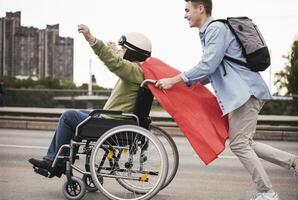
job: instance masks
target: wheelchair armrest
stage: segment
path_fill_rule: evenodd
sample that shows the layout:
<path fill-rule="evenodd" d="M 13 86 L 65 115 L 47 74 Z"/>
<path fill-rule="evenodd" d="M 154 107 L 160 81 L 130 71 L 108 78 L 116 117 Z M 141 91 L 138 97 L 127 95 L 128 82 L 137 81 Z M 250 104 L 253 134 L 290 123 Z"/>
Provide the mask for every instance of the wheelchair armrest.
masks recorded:
<path fill-rule="evenodd" d="M 89 113 L 89 116 L 94 116 L 96 114 L 105 114 L 118 115 L 122 115 L 123 112 L 121 111 L 110 110 L 106 110 L 96 109 L 97 110 L 93 110 L 93 111 Z"/>
<path fill-rule="evenodd" d="M 89 113 L 89 116 L 92 117 L 96 114 L 101 114 L 116 115 L 120 115 L 128 117 L 131 117 L 135 119 L 138 125 L 140 124 L 138 116 L 134 114 L 126 113 L 121 112 L 123 111 L 110 110 L 106 110 L 96 109 Z"/>

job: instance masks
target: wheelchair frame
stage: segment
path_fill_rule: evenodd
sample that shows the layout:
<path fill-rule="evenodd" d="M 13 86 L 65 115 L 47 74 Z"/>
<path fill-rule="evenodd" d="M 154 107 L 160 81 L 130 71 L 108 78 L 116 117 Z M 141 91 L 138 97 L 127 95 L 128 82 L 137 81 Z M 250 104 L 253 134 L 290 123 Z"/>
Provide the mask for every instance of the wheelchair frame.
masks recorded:
<path fill-rule="evenodd" d="M 123 113 L 121 111 L 95 110 L 90 113 L 88 117 L 79 124 L 76 128 L 74 137 L 69 144 L 65 144 L 61 146 L 53 162 L 52 167 L 53 169 L 57 165 L 58 159 L 62 159 L 66 160 L 66 169 L 65 173 L 68 181 L 64 184 L 63 188 L 70 186 L 72 188 L 77 188 L 78 185 L 81 191 L 86 189 L 85 183 L 78 178 L 73 176 L 72 170 L 75 170 L 85 176 L 93 177 L 98 176 L 90 173 L 90 158 L 91 160 L 93 150 L 96 146 L 101 140 L 109 131 L 118 127 L 123 127 L 127 125 L 117 126 L 109 130 L 99 137 L 97 138 L 97 142 L 94 142 L 93 139 L 84 138 L 80 141 L 77 140 L 80 138 L 80 128 L 93 118 L 96 114 L 100 114 L 119 115 L 135 119 L 135 125 L 128 125 L 132 128 L 138 129 L 142 129 L 139 117 L 135 114 Z M 149 135 L 146 136 L 151 138 L 157 143 L 158 149 L 161 153 L 161 157 L 163 157 L 164 166 L 163 167 L 162 177 L 159 180 L 156 187 L 151 194 L 143 197 L 137 198 L 135 199 L 150 199 L 168 184 L 164 185 L 166 179 L 168 167 L 168 159 L 164 148 L 156 136 L 149 132 L 148 133 L 144 132 Z M 85 170 L 82 169 L 75 165 L 74 161 L 80 157 L 76 154 L 86 154 Z M 84 195 L 86 191 L 80 192 L 74 196 L 69 195 L 63 190 L 64 196 L 68 199 L 81 199 Z M 124 179 L 126 178 L 113 174 L 100 174 L 101 178 L 105 177 L 119 179 L 119 178 Z M 146 80 L 141 84 L 140 88 L 144 88 L 144 87 L 148 82 L 155 83 L 155 80 Z M 172 176 L 170 181 L 173 179 L 176 173 L 178 165 L 178 161 L 174 167 L 175 170 Z M 95 187 L 88 190 L 96 191 L 100 186 L 95 183 Z M 106 196 L 110 199 L 121 199 L 123 198 L 118 198 L 104 194 Z M 64 150 L 69 150 L 68 156 L 66 155 L 61 155 Z M 80 146 L 84 146 L 83 152 L 79 152 Z M 176 147 L 176 156 L 178 160 L 178 152 Z M 137 177 L 133 180 L 139 180 L 139 177 Z M 143 129 L 147 132 L 149 130 Z M 129 190 L 131 189 L 125 188 Z"/>

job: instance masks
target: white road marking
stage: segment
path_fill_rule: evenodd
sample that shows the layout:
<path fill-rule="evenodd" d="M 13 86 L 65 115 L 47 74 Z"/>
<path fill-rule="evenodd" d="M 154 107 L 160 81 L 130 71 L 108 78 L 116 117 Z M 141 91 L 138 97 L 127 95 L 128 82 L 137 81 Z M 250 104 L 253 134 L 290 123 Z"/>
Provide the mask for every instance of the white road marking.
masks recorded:
<path fill-rule="evenodd" d="M 219 154 L 218 158 L 223 159 L 239 159 L 235 156 L 221 155 L 220 156 Z M 193 154 L 194 157 L 198 157 L 198 155 L 197 154 Z"/>
<path fill-rule="evenodd" d="M 0 149 L 1 147 L 6 148 L 16 148 L 31 149 L 48 149 L 48 147 L 40 146 L 34 146 L 20 145 L 5 144 L 0 144 Z"/>
<path fill-rule="evenodd" d="M 224 159 L 239 159 L 235 156 L 218 156 L 219 158 Z"/>

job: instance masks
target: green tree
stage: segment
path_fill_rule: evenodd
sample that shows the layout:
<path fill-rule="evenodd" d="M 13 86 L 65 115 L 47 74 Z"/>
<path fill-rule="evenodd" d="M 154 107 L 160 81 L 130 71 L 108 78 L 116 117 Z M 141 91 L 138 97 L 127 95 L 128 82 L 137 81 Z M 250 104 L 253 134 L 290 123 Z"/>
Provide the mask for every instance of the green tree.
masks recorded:
<path fill-rule="evenodd" d="M 287 61 L 286 67 L 281 71 L 275 74 L 275 85 L 277 86 L 278 92 L 280 95 L 284 94 L 293 96 L 293 101 L 286 101 L 275 102 L 275 108 L 272 110 L 276 110 L 281 111 L 281 114 L 292 115 L 298 115 L 298 41 L 294 41 L 291 50 L 288 55 L 283 57 L 288 60 Z M 274 104 L 273 102 L 272 107 Z"/>
<path fill-rule="evenodd" d="M 288 61 L 286 65 L 285 69 L 275 74 L 275 85 L 277 86 L 278 92 L 280 95 L 285 89 L 287 95 L 297 95 L 298 93 L 298 41 L 295 41 L 292 46 L 292 48 L 290 52 L 287 56 L 284 56 Z"/>
<path fill-rule="evenodd" d="M 93 84 L 92 86 L 92 90 L 107 90 L 107 88 L 102 87 L 98 85 Z M 77 88 L 84 90 L 88 90 L 88 84 L 87 83 L 83 83 L 82 85 Z"/>
<path fill-rule="evenodd" d="M 69 80 L 60 80 L 60 84 L 63 89 L 77 89 L 76 85 L 71 81 Z"/>
<path fill-rule="evenodd" d="M 46 87 L 44 88 L 55 89 L 62 89 L 61 85 L 60 84 L 59 80 L 51 77 L 44 77 L 46 78 L 42 78 L 37 81 L 36 80 L 36 85 L 42 85 Z"/>

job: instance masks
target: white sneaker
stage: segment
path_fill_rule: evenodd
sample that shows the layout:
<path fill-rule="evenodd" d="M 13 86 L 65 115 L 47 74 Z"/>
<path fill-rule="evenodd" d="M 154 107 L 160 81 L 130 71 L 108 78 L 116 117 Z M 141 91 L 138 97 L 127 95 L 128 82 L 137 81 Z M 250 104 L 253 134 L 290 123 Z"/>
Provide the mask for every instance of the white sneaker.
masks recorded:
<path fill-rule="evenodd" d="M 297 161 L 298 157 L 296 157 L 292 166 L 294 169 L 294 175 L 297 179 L 298 177 L 298 165 Z M 295 168 L 294 165 L 293 167 L 294 163 L 296 163 Z"/>
<path fill-rule="evenodd" d="M 280 199 L 278 198 L 278 194 L 275 192 L 270 192 L 262 193 L 258 192 L 249 200 L 276 200 Z"/>
<path fill-rule="evenodd" d="M 294 175 L 297 179 L 298 177 L 298 166 L 297 164 L 294 168 Z"/>

